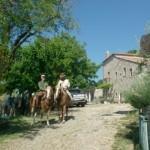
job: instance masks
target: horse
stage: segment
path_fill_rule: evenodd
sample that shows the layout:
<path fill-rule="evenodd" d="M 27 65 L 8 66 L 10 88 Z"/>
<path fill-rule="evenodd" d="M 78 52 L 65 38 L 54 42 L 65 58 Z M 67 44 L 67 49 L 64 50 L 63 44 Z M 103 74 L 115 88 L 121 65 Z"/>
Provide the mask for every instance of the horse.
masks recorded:
<path fill-rule="evenodd" d="M 30 90 L 26 90 L 22 92 L 20 97 L 20 101 L 18 101 L 18 110 L 20 114 L 24 115 L 28 115 L 30 110 L 29 109 L 29 102 L 31 95 L 29 91 Z"/>
<path fill-rule="evenodd" d="M 10 94 L 4 94 L 3 96 L 3 100 L 1 102 L 0 107 L 0 111 L 2 116 L 7 116 L 12 117 L 16 115 L 16 111 L 15 102 L 14 96 L 13 98 Z"/>
<path fill-rule="evenodd" d="M 54 100 L 54 91 L 52 87 L 50 86 L 49 85 L 46 89 L 46 91 L 41 91 L 36 93 L 30 100 L 30 105 L 31 113 L 33 117 L 33 119 L 32 126 L 35 122 L 35 119 L 38 113 L 41 115 L 41 120 L 42 118 L 44 113 L 48 114 L 47 115 L 47 126 L 51 125 L 49 123 L 49 118 L 50 112 L 53 106 Z"/>
<path fill-rule="evenodd" d="M 71 100 L 69 96 L 64 88 L 60 87 L 61 88 L 57 88 L 56 91 L 56 97 L 58 109 L 59 117 L 59 121 L 63 123 L 66 121 L 67 121 L 68 117 L 68 110 L 70 103 Z"/>

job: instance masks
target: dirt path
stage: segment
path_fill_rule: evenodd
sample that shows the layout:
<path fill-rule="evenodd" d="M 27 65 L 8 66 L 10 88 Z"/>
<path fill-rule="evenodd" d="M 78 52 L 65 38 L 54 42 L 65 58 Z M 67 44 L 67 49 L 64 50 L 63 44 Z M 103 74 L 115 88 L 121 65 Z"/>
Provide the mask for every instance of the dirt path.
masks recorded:
<path fill-rule="evenodd" d="M 117 123 L 121 117 L 125 116 L 125 112 L 126 112 L 131 109 L 129 105 L 125 104 L 106 104 L 108 105 L 102 104 L 98 104 L 96 105 L 92 104 L 82 108 L 72 108 L 69 115 L 71 116 L 69 121 L 68 121 L 64 124 L 56 124 L 58 123 L 52 124 L 50 128 L 45 128 L 38 130 L 35 129 L 32 133 L 27 134 L 23 137 L 8 142 L 1 145 L 0 146 L 0 150 L 111 150 L 111 147 L 114 140 L 114 136 L 116 132 L 117 124 Z"/>

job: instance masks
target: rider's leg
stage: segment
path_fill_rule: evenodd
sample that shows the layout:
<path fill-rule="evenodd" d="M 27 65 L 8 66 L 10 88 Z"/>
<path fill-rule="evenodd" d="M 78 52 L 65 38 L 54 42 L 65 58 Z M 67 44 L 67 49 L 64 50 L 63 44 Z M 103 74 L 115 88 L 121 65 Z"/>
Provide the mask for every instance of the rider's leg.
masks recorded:
<path fill-rule="evenodd" d="M 55 99 L 59 98 L 58 97 L 59 88 L 56 88 Z"/>
<path fill-rule="evenodd" d="M 68 91 L 70 90 L 66 90 L 66 92 L 72 101 L 73 98 L 70 92 Z"/>

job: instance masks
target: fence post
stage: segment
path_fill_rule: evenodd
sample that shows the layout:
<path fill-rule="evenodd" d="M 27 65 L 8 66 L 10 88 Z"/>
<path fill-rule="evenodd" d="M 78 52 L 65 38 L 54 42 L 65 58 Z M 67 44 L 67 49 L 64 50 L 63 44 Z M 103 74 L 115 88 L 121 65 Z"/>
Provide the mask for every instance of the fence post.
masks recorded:
<path fill-rule="evenodd" d="M 139 136 L 140 140 L 139 138 L 140 142 L 140 146 L 142 149 L 143 150 L 149 150 L 148 136 L 148 132 L 147 123 L 148 121 L 145 116 L 141 115 L 140 114 L 139 121 Z"/>

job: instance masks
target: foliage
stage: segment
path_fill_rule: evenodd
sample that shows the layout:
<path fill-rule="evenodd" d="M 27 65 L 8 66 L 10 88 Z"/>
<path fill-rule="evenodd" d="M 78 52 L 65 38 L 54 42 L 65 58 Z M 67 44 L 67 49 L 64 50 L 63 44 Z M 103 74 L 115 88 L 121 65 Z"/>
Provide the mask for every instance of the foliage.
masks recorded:
<path fill-rule="evenodd" d="M 14 64 L 16 59 L 16 56 L 19 48 L 27 44 L 27 42 L 31 43 L 35 40 L 37 36 L 42 35 L 51 37 L 50 36 L 54 33 L 59 32 L 63 30 L 69 30 L 75 28 L 76 26 L 75 22 L 72 17 L 70 0 L 6 0 L 0 0 L 0 81 L 3 80 L 8 70 L 10 70 L 12 64 Z M 26 76 L 26 77 L 29 83 L 33 81 L 30 81 L 29 77 Z M 2 88 L 4 87 L 0 87 L 0 89 Z"/>
<path fill-rule="evenodd" d="M 6 48 L 6 49 L 10 49 L 12 58 L 15 59 L 16 53 L 18 48 L 25 42 L 30 39 L 31 41 L 30 37 L 35 36 L 41 34 L 45 32 L 48 34 L 50 32 L 57 31 L 60 29 L 72 29 L 74 26 L 73 20 L 71 16 L 70 5 L 69 0 L 16 0 L 0 0 L 0 45 Z"/>
<path fill-rule="evenodd" d="M 117 125 L 118 127 L 117 132 L 115 136 L 115 140 L 112 146 L 112 149 L 115 150 L 122 150 L 133 149 L 134 146 L 134 150 L 140 150 L 139 145 L 139 134 L 138 119 L 138 115 L 137 111 L 131 111 L 126 113 L 128 114 L 125 117 L 121 118 L 121 119 Z"/>
<path fill-rule="evenodd" d="M 3 49 L 3 47 L 0 47 L 0 80 L 4 77 L 4 73 L 5 73 L 9 65 L 9 59 L 8 52 Z"/>
<path fill-rule="evenodd" d="M 112 84 L 104 82 L 100 84 L 99 83 L 98 88 L 104 89 L 108 89 L 112 87 Z"/>
<path fill-rule="evenodd" d="M 103 83 L 103 79 L 101 79 L 96 82 L 96 87 L 99 88 L 99 86 Z"/>
<path fill-rule="evenodd" d="M 70 80 L 73 87 L 81 87 L 79 88 L 87 87 L 94 84 L 93 80 L 96 76 L 96 72 L 99 68 L 99 65 L 97 65 L 87 58 L 86 52 L 84 46 L 85 45 L 80 44 L 75 38 L 66 33 L 63 33 L 51 39 L 51 40 L 40 37 L 32 44 L 31 45 L 21 49 L 17 55 L 17 60 L 16 60 L 7 76 L 7 85 L 8 83 L 7 89 L 8 89 L 12 90 L 14 87 L 22 90 L 26 89 L 35 90 L 37 89 L 37 83 L 39 79 L 39 77 L 41 73 L 45 73 L 48 81 L 51 85 L 56 85 L 59 75 L 61 72 L 65 72 L 67 76 Z"/>
<path fill-rule="evenodd" d="M 142 76 L 144 77 L 138 78 L 138 81 L 133 85 L 131 89 L 128 90 L 130 91 L 125 92 L 125 97 L 127 101 L 127 102 L 132 103 L 130 104 L 136 108 L 143 108 L 149 105 L 150 105 L 150 93 L 149 95 L 150 87 L 150 78 L 149 74 L 147 75 Z"/>
<path fill-rule="evenodd" d="M 5 117 L 1 118 L 0 116 L 0 128 L 3 130 L 0 130 L 0 146 L 1 148 L 1 144 L 5 143 L 6 141 L 10 140 L 14 139 L 13 140 L 23 136 L 26 134 L 30 135 L 30 136 L 34 134 L 35 135 L 37 131 L 37 128 L 39 128 L 40 130 L 41 124 L 40 122 L 35 123 L 37 124 L 33 126 L 31 126 L 32 119 L 30 118 L 32 117 L 18 116 L 16 117 L 11 118 L 7 117 Z M 57 116 L 55 114 L 51 114 L 49 119 L 54 120 L 55 120 Z M 46 121 L 43 117 L 42 121 Z M 41 118 L 37 119 L 40 120 L 40 119 Z"/>
<path fill-rule="evenodd" d="M 128 53 L 131 54 L 138 54 L 139 52 L 139 50 L 129 50 Z"/>

